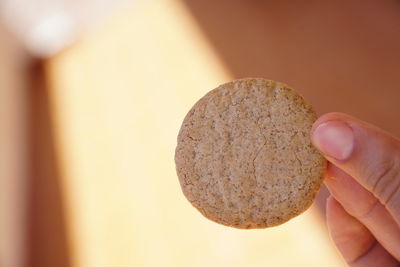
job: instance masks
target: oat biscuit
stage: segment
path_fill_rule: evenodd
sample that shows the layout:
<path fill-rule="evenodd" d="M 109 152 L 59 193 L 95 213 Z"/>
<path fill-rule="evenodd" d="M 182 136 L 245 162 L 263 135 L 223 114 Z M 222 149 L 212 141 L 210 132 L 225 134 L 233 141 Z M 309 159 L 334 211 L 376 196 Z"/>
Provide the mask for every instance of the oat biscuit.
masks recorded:
<path fill-rule="evenodd" d="M 199 100 L 186 115 L 178 136 L 178 142 L 175 153 L 175 161 L 178 176 L 184 195 L 204 216 L 218 223 L 238 228 L 263 228 L 278 225 L 300 214 L 310 206 L 319 190 L 326 165 L 326 161 L 311 144 L 310 129 L 317 117 L 311 106 L 297 93 L 284 84 L 260 78 L 247 78 L 226 83 L 211 91 Z"/>

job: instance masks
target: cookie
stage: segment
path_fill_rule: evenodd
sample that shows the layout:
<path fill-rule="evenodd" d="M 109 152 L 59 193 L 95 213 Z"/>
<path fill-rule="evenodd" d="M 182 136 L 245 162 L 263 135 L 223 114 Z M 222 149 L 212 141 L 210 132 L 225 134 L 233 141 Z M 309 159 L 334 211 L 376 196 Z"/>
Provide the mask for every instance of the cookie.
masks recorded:
<path fill-rule="evenodd" d="M 317 117 L 311 106 L 296 92 L 285 84 L 260 78 L 247 78 L 233 81 L 222 85 L 208 93 L 195 104 L 186 116 L 180 129 L 175 155 L 176 169 L 182 190 L 187 199 L 206 217 L 220 224 L 238 228 L 264 228 L 281 224 L 305 211 L 312 203 L 320 187 L 327 162 L 311 143 L 310 134 L 311 126 Z"/>

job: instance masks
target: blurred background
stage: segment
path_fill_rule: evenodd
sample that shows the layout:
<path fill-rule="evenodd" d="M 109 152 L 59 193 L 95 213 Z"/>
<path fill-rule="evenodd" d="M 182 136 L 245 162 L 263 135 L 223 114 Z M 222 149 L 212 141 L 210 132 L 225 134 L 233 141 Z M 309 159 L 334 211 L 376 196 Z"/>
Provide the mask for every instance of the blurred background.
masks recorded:
<path fill-rule="evenodd" d="M 186 200 L 180 190 L 173 159 L 177 133 L 184 116 L 196 100 L 221 83 L 240 77 L 263 77 L 284 82 L 296 89 L 313 105 L 319 114 L 332 111 L 346 112 L 375 124 L 399 137 L 400 133 L 398 100 L 400 96 L 400 1 L 351 0 L 305 1 L 283 0 L 219 0 L 1 0 L 0 8 L 0 267 L 28 267 L 199 266 L 344 266 L 330 239 L 324 221 L 324 203 L 328 193 L 323 187 L 314 206 L 300 216 L 281 226 L 263 230 L 238 230 L 218 225 L 202 217 Z"/>

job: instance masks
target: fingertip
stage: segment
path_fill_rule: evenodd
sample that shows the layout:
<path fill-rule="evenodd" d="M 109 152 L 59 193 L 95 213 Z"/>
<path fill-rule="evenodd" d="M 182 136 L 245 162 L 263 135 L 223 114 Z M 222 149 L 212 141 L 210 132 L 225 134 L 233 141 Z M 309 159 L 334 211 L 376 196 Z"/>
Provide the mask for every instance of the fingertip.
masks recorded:
<path fill-rule="evenodd" d="M 349 115 L 343 113 L 337 112 L 332 112 L 321 115 L 313 124 L 311 130 L 311 135 L 312 135 L 316 128 L 321 124 L 325 123 L 329 121 L 335 121 L 339 120 L 345 121 L 352 117 L 349 116 Z"/>
<path fill-rule="evenodd" d="M 326 203 L 326 215 L 328 223 L 333 216 L 333 214 L 338 213 L 336 212 L 342 208 L 340 204 L 333 196 L 334 195 L 331 195 L 327 198 Z"/>
<path fill-rule="evenodd" d="M 340 221 L 339 218 L 343 218 L 343 216 L 348 214 L 347 213 L 342 206 L 335 198 L 332 194 L 327 198 L 326 205 L 326 217 L 328 228 L 332 230 L 333 225 L 335 225 Z"/>
<path fill-rule="evenodd" d="M 334 112 L 336 113 L 329 113 L 322 116 L 313 124 L 311 132 L 311 139 L 312 143 L 328 160 L 332 161 L 343 161 L 350 157 L 353 150 L 354 144 L 354 134 L 352 128 L 348 125 L 347 120 L 350 117 L 346 114 Z"/>
<path fill-rule="evenodd" d="M 328 215 L 330 212 L 332 205 L 335 205 L 332 202 L 334 201 L 334 197 L 333 199 L 332 195 L 329 195 L 327 199 L 326 200 L 326 217 L 328 217 Z"/>

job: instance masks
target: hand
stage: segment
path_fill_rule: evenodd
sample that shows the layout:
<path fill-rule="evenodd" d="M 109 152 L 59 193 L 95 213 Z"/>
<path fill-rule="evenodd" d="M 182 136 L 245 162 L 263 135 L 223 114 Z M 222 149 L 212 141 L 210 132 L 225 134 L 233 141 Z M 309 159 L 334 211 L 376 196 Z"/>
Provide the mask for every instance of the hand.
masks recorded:
<path fill-rule="evenodd" d="M 312 131 L 312 140 L 314 144 L 325 156 L 329 162 L 325 179 L 325 183 L 331 193 L 327 201 L 327 223 L 332 238 L 349 266 L 361 266 L 365 267 L 376 266 L 399 266 L 400 256 L 400 140 L 371 125 L 344 114 L 336 113 L 331 113 L 322 116 L 314 123 Z"/>

